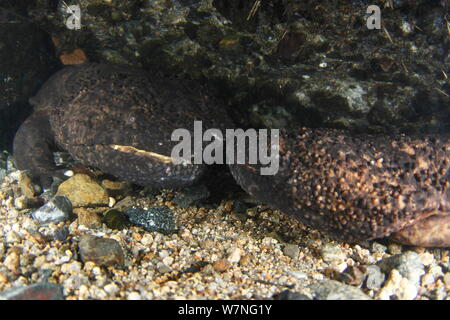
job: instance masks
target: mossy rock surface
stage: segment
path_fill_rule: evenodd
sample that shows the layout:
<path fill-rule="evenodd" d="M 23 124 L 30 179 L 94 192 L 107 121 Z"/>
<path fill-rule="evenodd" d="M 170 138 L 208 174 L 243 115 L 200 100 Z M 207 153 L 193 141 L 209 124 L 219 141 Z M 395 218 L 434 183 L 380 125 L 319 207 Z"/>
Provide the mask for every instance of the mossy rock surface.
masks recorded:
<path fill-rule="evenodd" d="M 279 128 L 305 126 L 344 128 L 367 132 L 447 132 L 450 126 L 449 93 L 450 87 L 445 75 L 445 67 L 448 63 L 448 33 L 445 19 L 446 9 L 443 1 L 374 1 L 382 10 L 383 30 L 370 30 L 366 27 L 367 3 L 360 1 L 324 1 L 276 0 L 262 1 L 259 7 L 253 8 L 255 1 L 198 0 L 148 1 L 94 1 L 80 0 L 72 2 L 80 5 L 82 14 L 82 30 L 68 30 L 60 13 L 50 1 L 38 1 L 27 7 L 27 13 L 33 21 L 50 35 L 57 35 L 60 42 L 57 54 L 77 48 L 83 49 L 91 61 L 108 62 L 140 66 L 152 72 L 156 70 L 198 80 L 212 87 L 214 94 L 228 102 L 228 110 L 238 126 Z"/>

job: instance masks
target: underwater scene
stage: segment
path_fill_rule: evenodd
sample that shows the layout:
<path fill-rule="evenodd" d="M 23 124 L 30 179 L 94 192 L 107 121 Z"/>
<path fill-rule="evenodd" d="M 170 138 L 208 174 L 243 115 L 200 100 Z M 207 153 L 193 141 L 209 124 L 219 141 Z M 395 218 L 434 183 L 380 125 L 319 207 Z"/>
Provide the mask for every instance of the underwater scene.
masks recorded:
<path fill-rule="evenodd" d="M 175 315 L 207 317 L 230 314 L 270 316 L 274 300 L 450 300 L 450 1 L 443 0 L 0 0 L 0 300 L 240 300 L 248 303 L 218 310 L 198 304 L 172 308 Z"/>

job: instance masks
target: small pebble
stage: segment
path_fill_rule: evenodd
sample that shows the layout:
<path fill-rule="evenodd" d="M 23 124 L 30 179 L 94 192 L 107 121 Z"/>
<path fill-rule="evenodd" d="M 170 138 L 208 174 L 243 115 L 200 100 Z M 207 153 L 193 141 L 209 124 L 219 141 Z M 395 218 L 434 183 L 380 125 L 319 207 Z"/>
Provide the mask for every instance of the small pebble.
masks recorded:
<path fill-rule="evenodd" d="M 400 254 L 402 253 L 402 246 L 399 244 L 395 243 L 391 242 L 393 243 L 389 243 L 387 247 L 389 253 L 393 255 Z"/>
<path fill-rule="evenodd" d="M 165 274 L 163 273 L 168 273 L 172 271 L 172 269 L 170 267 L 163 263 L 159 263 L 157 267 L 157 269 L 159 272 Z"/>
<path fill-rule="evenodd" d="M 321 255 L 324 261 L 327 262 L 331 262 L 342 261 L 346 259 L 347 257 L 346 255 L 340 246 L 330 243 L 326 243 L 320 250 Z"/>
<path fill-rule="evenodd" d="M 63 196 L 56 196 L 50 200 L 50 201 L 40 208 L 36 210 L 32 213 L 33 218 L 34 218 L 43 224 L 52 223 L 57 223 L 63 221 L 69 220 L 70 216 L 72 212 L 72 206 L 71 202 L 67 197 Z"/>
<path fill-rule="evenodd" d="M 224 272 L 228 270 L 231 266 L 230 262 L 225 259 L 221 259 L 214 262 L 213 265 L 214 270 L 218 271 L 219 272 Z"/>
<path fill-rule="evenodd" d="M 429 252 L 424 252 L 419 254 L 419 258 L 421 262 L 424 266 L 428 266 L 432 264 L 433 263 L 435 259 L 434 260 L 434 255 Z"/>
<path fill-rule="evenodd" d="M 10 252 L 6 257 L 3 263 L 4 266 L 10 270 L 14 272 L 17 272 L 20 265 L 20 255 L 16 252 Z"/>
<path fill-rule="evenodd" d="M 139 293 L 135 292 L 130 292 L 132 293 L 128 294 L 127 299 L 130 300 L 141 300 L 141 295 Z"/>
<path fill-rule="evenodd" d="M 376 253 L 383 253 L 387 251 L 387 247 L 375 241 L 371 243 L 371 252 Z"/>
<path fill-rule="evenodd" d="M 174 258 L 169 256 L 167 257 L 165 257 L 162 261 L 166 266 L 170 267 L 170 264 L 171 266 L 174 260 Z"/>
<path fill-rule="evenodd" d="M 62 227 L 57 229 L 56 229 L 53 234 L 53 238 L 56 240 L 61 241 L 65 241 L 69 235 L 70 234 L 69 229 L 65 226 Z"/>
<path fill-rule="evenodd" d="M 444 275 L 441 267 L 436 265 L 433 265 L 429 267 L 425 275 L 422 276 L 421 280 L 422 286 L 428 286 L 433 284 L 436 280 Z"/>
<path fill-rule="evenodd" d="M 43 245 L 47 243 L 48 241 L 46 237 L 41 233 L 37 232 L 30 234 L 31 237 L 34 242 L 38 244 Z"/>
<path fill-rule="evenodd" d="M 294 277 L 299 280 L 303 280 L 308 278 L 308 275 L 303 272 L 299 271 L 291 270 L 287 272 Z"/>
<path fill-rule="evenodd" d="M 359 286 L 363 283 L 365 276 L 365 267 L 361 266 L 348 266 L 343 272 L 338 274 L 335 278 L 335 279 L 347 284 L 354 286 Z"/>
<path fill-rule="evenodd" d="M 79 243 L 79 248 L 81 259 L 85 262 L 90 261 L 94 262 L 99 265 L 104 266 L 124 265 L 124 254 L 121 247 L 117 241 L 113 239 L 109 239 L 92 236 L 88 235 L 82 237 Z"/>
<path fill-rule="evenodd" d="M 118 286 L 115 283 L 111 283 L 104 286 L 105 293 L 106 292 L 111 296 L 115 296 L 119 291 L 120 290 Z"/>
<path fill-rule="evenodd" d="M 116 202 L 115 198 L 111 197 L 109 197 L 108 207 L 112 208 L 116 203 Z"/>
<path fill-rule="evenodd" d="M 239 263 L 241 266 L 245 266 L 251 263 L 251 257 L 249 255 L 245 255 L 243 256 L 242 256 L 239 262 Z"/>
<path fill-rule="evenodd" d="M 25 196 L 21 196 L 14 199 L 14 205 L 17 209 L 21 210 L 31 208 L 35 208 L 40 206 L 43 204 L 41 200 L 39 198 L 35 197 L 36 198 L 30 198 Z"/>
<path fill-rule="evenodd" d="M 18 184 L 21 191 L 22 195 L 28 198 L 33 198 L 35 195 L 35 191 L 31 180 L 29 176 L 24 172 L 20 172 L 18 176 Z"/>
<path fill-rule="evenodd" d="M 286 244 L 283 249 L 283 253 L 287 256 L 293 259 L 296 259 L 299 253 L 299 249 L 298 245 L 292 244 Z"/>
<path fill-rule="evenodd" d="M 383 300 L 395 299 L 404 300 L 410 300 L 414 299 L 417 295 L 418 291 L 418 286 L 411 281 L 401 275 L 399 271 L 395 269 L 392 269 L 387 280 L 384 285 L 378 293 L 376 297 Z"/>
<path fill-rule="evenodd" d="M 241 258 L 241 250 L 238 248 L 233 248 L 230 254 L 227 259 L 230 263 L 239 263 L 239 262 Z"/>
<path fill-rule="evenodd" d="M 9 280 L 6 274 L 2 272 L 0 272 L 0 284 L 5 284 L 9 282 Z"/>
<path fill-rule="evenodd" d="M 112 210 L 108 210 L 102 220 L 109 228 L 117 230 L 121 230 L 125 228 L 128 224 L 128 220 L 125 214 L 117 210 L 113 209 Z"/>
<path fill-rule="evenodd" d="M 446 272 L 443 278 L 443 279 L 446 289 L 446 290 L 450 290 L 450 272 Z"/>
<path fill-rule="evenodd" d="M 97 213 L 85 208 L 76 208 L 75 207 L 74 212 L 77 216 L 77 218 L 79 225 L 83 225 L 89 228 L 100 228 L 102 222 L 101 218 Z"/>
<path fill-rule="evenodd" d="M 376 265 L 371 265 L 366 267 L 366 286 L 368 289 L 375 290 L 379 290 L 381 287 L 385 279 L 385 275 L 382 273 L 380 268 Z"/>
<path fill-rule="evenodd" d="M 74 261 L 74 262 L 63 264 L 61 268 L 61 272 L 66 273 L 73 274 L 71 275 L 78 274 L 81 272 L 81 263 L 77 261 Z"/>

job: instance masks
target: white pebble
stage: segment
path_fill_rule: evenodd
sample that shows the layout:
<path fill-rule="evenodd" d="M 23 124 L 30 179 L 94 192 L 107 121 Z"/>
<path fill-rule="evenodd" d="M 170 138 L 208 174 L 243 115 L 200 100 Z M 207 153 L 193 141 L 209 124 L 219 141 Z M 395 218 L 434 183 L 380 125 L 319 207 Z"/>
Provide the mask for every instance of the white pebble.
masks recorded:
<path fill-rule="evenodd" d="M 74 174 L 75 173 L 71 170 L 68 170 L 64 172 L 64 175 L 68 177 L 72 177 Z"/>
<path fill-rule="evenodd" d="M 71 263 L 66 263 L 61 266 L 61 272 L 65 273 L 76 274 L 80 273 L 81 271 L 81 263 L 77 261 L 75 261 Z"/>
<path fill-rule="evenodd" d="M 419 253 L 419 258 L 422 263 L 426 266 L 427 266 L 431 265 L 434 261 L 434 255 L 429 252 L 424 252 L 420 254 Z"/>
<path fill-rule="evenodd" d="M 230 254 L 227 259 L 230 263 L 238 263 L 240 261 L 241 257 L 241 250 L 238 248 L 233 248 Z"/>
<path fill-rule="evenodd" d="M 114 283 L 111 283 L 104 286 L 105 293 L 106 291 L 109 295 L 114 296 L 119 292 L 119 290 L 118 286 Z"/>
<path fill-rule="evenodd" d="M 130 292 L 132 293 L 128 294 L 127 299 L 130 300 L 141 300 L 141 297 L 139 293 L 135 292 Z"/>
<path fill-rule="evenodd" d="M 116 203 L 116 202 L 115 198 L 111 197 L 109 197 L 109 201 L 108 205 L 109 207 L 113 207 Z"/>
<path fill-rule="evenodd" d="M 169 252 L 166 250 L 162 250 L 159 252 L 159 256 L 164 259 L 165 258 L 169 256 Z"/>
<path fill-rule="evenodd" d="M 172 264 L 174 260 L 175 259 L 169 256 L 167 257 L 165 257 L 162 261 L 165 265 L 169 266 L 172 265 Z"/>
<path fill-rule="evenodd" d="M 153 241 L 153 238 L 151 234 L 147 233 L 145 234 L 144 235 L 141 240 L 142 245 L 147 246 L 151 245 Z"/>
<path fill-rule="evenodd" d="M 405 21 L 404 20 L 401 26 L 401 29 L 404 34 L 406 35 L 410 34 L 413 30 L 413 28 L 411 24 Z"/>
<path fill-rule="evenodd" d="M 7 243 L 11 243 L 20 242 L 21 240 L 19 236 L 13 231 L 9 231 L 6 236 L 6 241 Z"/>

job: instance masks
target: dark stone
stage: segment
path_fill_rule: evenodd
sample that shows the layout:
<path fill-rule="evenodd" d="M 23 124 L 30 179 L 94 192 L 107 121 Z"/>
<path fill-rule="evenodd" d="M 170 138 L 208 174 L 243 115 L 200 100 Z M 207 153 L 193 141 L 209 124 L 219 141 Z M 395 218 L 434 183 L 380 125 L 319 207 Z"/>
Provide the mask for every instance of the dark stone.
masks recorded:
<path fill-rule="evenodd" d="M 146 210 L 139 208 L 130 208 L 125 211 L 125 213 L 131 223 L 141 227 L 148 231 L 156 231 L 165 234 L 170 234 L 176 232 L 176 227 L 174 219 L 172 210 L 165 206 L 159 206 Z"/>
<path fill-rule="evenodd" d="M 79 243 L 79 251 L 83 262 L 91 261 L 101 266 L 107 266 L 124 265 L 124 254 L 122 249 L 120 245 L 116 240 L 103 238 L 88 235 L 82 237 Z"/>
<path fill-rule="evenodd" d="M 65 226 L 62 227 L 57 229 L 56 229 L 54 233 L 53 234 L 53 238 L 56 240 L 61 241 L 65 241 L 69 235 L 70 234 L 69 229 Z"/>
<path fill-rule="evenodd" d="M 121 230 L 125 228 L 128 224 L 128 220 L 124 213 L 114 209 L 107 211 L 104 217 L 103 216 L 103 221 L 108 227 L 112 229 Z"/>

